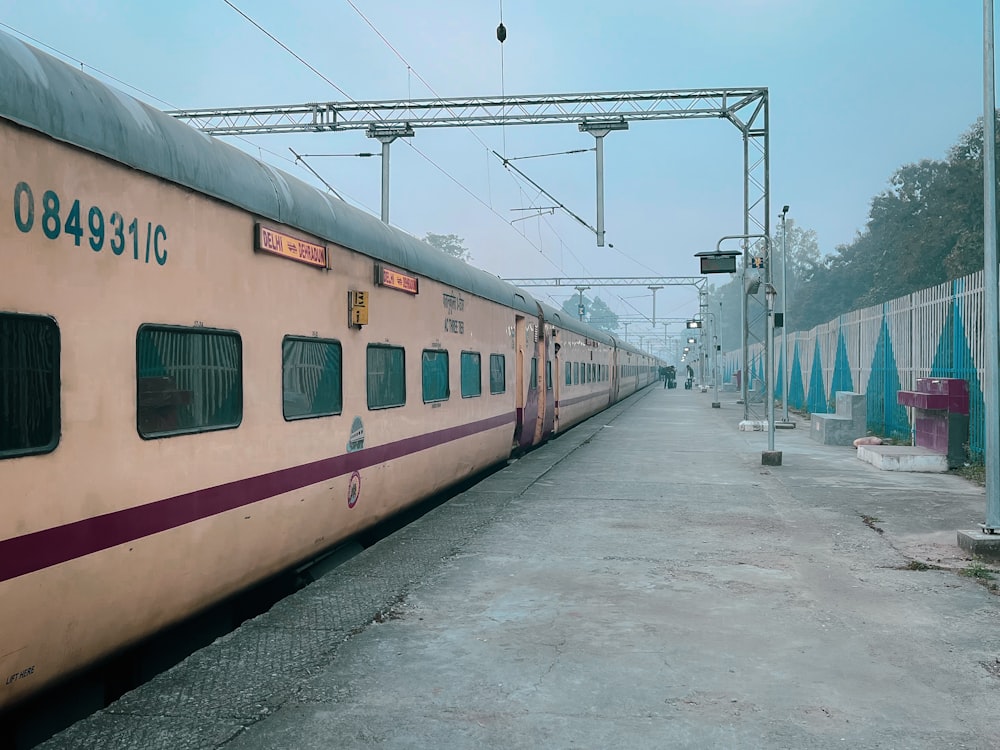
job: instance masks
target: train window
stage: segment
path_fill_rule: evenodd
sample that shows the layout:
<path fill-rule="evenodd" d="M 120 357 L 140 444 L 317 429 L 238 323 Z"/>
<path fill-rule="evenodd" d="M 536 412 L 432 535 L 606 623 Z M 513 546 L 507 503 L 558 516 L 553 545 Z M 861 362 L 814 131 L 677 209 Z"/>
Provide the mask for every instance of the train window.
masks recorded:
<path fill-rule="evenodd" d="M 405 378 L 405 353 L 402 347 L 369 344 L 367 348 L 367 402 L 369 410 L 404 406 L 406 399 Z"/>
<path fill-rule="evenodd" d="M 449 377 L 449 353 L 445 350 L 422 350 L 422 394 L 424 403 L 438 402 L 448 400 L 450 396 Z"/>
<path fill-rule="evenodd" d="M 282 377 L 283 415 L 286 420 L 291 420 L 340 414 L 342 410 L 342 349 L 339 341 L 287 336 L 282 341 Z"/>
<path fill-rule="evenodd" d="M 505 356 L 502 354 L 490 354 L 490 390 L 491 394 L 497 394 L 504 393 L 506 389 L 505 380 Z"/>
<path fill-rule="evenodd" d="M 552 364 L 551 360 L 546 360 L 546 390 L 553 390 Z"/>
<path fill-rule="evenodd" d="M 565 362 L 565 385 L 572 385 L 572 362 Z"/>
<path fill-rule="evenodd" d="M 529 390 L 537 390 L 537 375 L 538 377 L 537 368 L 537 358 L 532 356 L 531 363 L 529 381 Z"/>
<path fill-rule="evenodd" d="M 239 333 L 205 328 L 186 328 L 158 325 L 141 325 L 137 332 L 136 341 L 137 402 L 137 429 L 141 437 L 148 439 L 238 427 L 242 420 L 243 406 L 242 375 L 242 343 Z"/>
<path fill-rule="evenodd" d="M 0 313 L 0 458 L 47 453 L 55 449 L 60 437 L 60 333 L 56 322 L 49 317 Z"/>
<path fill-rule="evenodd" d="M 462 351 L 461 356 L 461 394 L 463 398 L 476 397 L 481 395 L 482 391 L 482 379 L 481 354 L 477 352 Z"/>

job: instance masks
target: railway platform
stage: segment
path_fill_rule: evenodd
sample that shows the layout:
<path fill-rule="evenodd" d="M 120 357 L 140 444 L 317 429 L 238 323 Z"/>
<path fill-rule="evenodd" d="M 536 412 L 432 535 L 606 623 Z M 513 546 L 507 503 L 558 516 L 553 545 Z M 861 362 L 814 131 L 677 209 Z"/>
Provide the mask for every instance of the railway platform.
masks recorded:
<path fill-rule="evenodd" d="M 728 392 L 716 409 L 709 394 L 654 385 L 487 478 L 105 709 L 41 744 L 46 750 L 96 747 L 119 750 L 377 748 L 1000 748 L 1000 598 L 989 589 L 988 569 L 973 564 L 957 546 L 956 532 L 980 522 L 985 508 L 984 490 L 954 475 L 883 472 L 855 458 L 855 448 L 818 445 L 802 427 L 776 435 L 782 466 L 761 466 L 767 433 L 739 432 L 742 408 Z"/>

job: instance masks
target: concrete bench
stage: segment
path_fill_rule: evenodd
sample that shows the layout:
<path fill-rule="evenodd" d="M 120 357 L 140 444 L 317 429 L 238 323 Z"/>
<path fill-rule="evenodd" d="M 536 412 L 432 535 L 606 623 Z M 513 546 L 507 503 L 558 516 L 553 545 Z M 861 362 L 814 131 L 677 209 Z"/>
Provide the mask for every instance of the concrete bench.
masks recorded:
<path fill-rule="evenodd" d="M 853 445 L 854 439 L 867 435 L 867 408 L 866 395 L 852 392 L 836 392 L 836 410 L 834 414 L 811 413 L 811 423 L 810 436 L 819 443 L 826 445 Z"/>

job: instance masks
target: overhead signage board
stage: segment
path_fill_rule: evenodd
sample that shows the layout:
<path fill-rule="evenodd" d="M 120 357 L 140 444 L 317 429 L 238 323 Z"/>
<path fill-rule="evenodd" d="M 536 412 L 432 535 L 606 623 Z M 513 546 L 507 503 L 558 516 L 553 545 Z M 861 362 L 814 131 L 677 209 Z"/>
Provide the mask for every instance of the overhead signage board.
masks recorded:
<path fill-rule="evenodd" d="M 257 222 L 255 226 L 255 250 L 268 253 L 307 264 L 316 267 L 327 268 L 327 250 L 326 246 L 306 241 L 278 231 Z"/>
<path fill-rule="evenodd" d="M 736 273 L 736 255 L 722 253 L 716 254 L 708 254 L 700 255 L 701 269 L 701 274 L 724 273 Z"/>

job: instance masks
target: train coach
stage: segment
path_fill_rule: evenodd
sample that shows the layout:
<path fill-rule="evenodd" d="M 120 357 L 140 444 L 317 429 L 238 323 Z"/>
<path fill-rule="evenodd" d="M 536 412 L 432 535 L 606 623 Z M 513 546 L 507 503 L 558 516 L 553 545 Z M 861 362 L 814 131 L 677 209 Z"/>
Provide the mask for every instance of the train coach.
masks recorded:
<path fill-rule="evenodd" d="M 535 300 L 525 292 L 433 248 L 6 35 L 0 34 L 0 459 L 0 712 L 85 667 L 287 567 L 299 564 L 410 505 L 547 439 L 656 380 L 654 359 Z"/>

